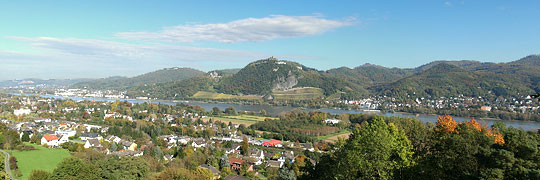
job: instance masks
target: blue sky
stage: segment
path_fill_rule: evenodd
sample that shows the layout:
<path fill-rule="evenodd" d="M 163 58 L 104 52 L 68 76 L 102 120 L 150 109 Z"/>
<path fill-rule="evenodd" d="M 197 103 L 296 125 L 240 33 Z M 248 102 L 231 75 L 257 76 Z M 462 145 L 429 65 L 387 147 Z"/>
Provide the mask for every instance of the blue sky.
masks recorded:
<path fill-rule="evenodd" d="M 527 55 L 540 53 L 540 16 L 538 12 L 540 1 L 477 0 L 381 1 L 173 1 L 21 1 L 0 1 L 0 80 L 30 78 L 78 78 L 85 77 L 132 76 L 168 67 L 192 67 L 206 71 L 227 68 L 240 68 L 252 61 L 272 56 L 299 62 L 307 66 L 323 70 L 344 66 L 353 67 L 368 63 L 390 67 L 411 68 L 436 60 L 475 60 L 493 62 L 506 62 L 516 60 Z"/>

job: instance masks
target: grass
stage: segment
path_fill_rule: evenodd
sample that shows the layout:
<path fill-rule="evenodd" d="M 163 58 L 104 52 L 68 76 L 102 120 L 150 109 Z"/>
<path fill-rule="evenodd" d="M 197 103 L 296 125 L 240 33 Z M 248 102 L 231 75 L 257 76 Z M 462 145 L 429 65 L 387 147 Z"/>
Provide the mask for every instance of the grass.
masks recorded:
<path fill-rule="evenodd" d="M 29 143 L 25 143 L 26 145 L 30 145 L 36 148 L 36 150 L 26 151 L 13 151 L 12 155 L 16 157 L 18 162 L 19 169 L 21 172 L 22 176 L 17 179 L 27 179 L 32 171 L 38 169 L 50 172 L 52 172 L 56 167 L 63 159 L 71 156 L 68 150 L 64 149 L 51 149 Z"/>
<path fill-rule="evenodd" d="M 302 88 L 294 88 L 289 90 L 281 91 L 274 91 L 272 92 L 274 99 L 279 100 L 306 100 L 317 99 L 321 99 L 324 97 L 323 90 L 319 88 L 308 87 L 304 87 Z"/>
<path fill-rule="evenodd" d="M 227 123 L 231 122 L 234 124 L 243 124 L 247 126 L 254 124 L 260 121 L 264 121 L 267 118 L 273 119 L 277 119 L 278 118 L 267 117 L 250 115 L 246 115 L 242 114 L 243 115 L 229 116 L 225 116 L 213 117 L 209 117 L 216 121 L 218 120 Z M 205 121 L 209 119 L 210 118 L 206 118 Z"/>
<path fill-rule="evenodd" d="M 192 98 L 207 99 L 236 99 L 255 100 L 260 100 L 263 98 L 259 96 L 240 96 L 228 94 L 219 93 L 206 91 L 199 91 L 193 95 Z"/>
<path fill-rule="evenodd" d="M 351 133 L 351 132 L 347 130 L 342 130 L 340 131 L 323 136 L 321 136 L 317 137 L 317 140 L 333 141 L 337 140 L 338 137 L 345 137 L 346 140 Z"/>

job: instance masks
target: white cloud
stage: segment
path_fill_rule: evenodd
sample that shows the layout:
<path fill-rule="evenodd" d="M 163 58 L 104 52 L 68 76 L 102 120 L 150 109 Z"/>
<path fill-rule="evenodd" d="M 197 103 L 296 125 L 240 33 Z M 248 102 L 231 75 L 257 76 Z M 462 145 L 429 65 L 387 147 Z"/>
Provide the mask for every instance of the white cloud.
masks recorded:
<path fill-rule="evenodd" d="M 452 6 L 453 4 L 451 2 L 447 1 L 443 3 L 445 4 L 443 5 L 448 6 Z"/>
<path fill-rule="evenodd" d="M 63 38 L 41 37 L 34 38 L 24 37 L 6 37 L 6 38 L 30 43 L 30 52 L 4 51 L 0 49 L 0 59 L 3 63 L 0 67 L 0 80 L 35 77 L 40 78 L 56 78 L 105 77 L 117 75 L 128 76 L 133 76 L 163 68 L 176 66 L 197 68 L 203 70 L 212 70 L 216 68 L 238 68 L 252 61 L 273 56 L 280 58 L 295 60 L 304 58 L 311 59 L 318 59 L 317 57 L 295 56 L 236 50 L 157 44 L 136 44 L 90 39 Z"/>
<path fill-rule="evenodd" d="M 154 40 L 174 42 L 182 42 L 211 41 L 228 43 L 237 42 L 258 42 L 282 38 L 286 38 L 308 36 L 319 34 L 338 28 L 354 24 L 356 20 L 352 19 L 340 21 L 324 19 L 319 16 L 295 16 L 273 15 L 265 18 L 250 18 L 238 20 L 226 23 L 189 25 L 182 25 L 171 27 L 165 27 L 161 32 L 123 32 L 115 34 L 117 37 L 125 39 L 139 39 Z"/>
<path fill-rule="evenodd" d="M 159 59 L 190 61 L 211 61 L 234 60 L 250 58 L 259 58 L 264 55 L 269 54 L 236 50 L 208 48 L 203 48 L 186 46 L 166 45 L 162 44 L 142 45 L 109 41 L 89 39 L 61 38 L 43 37 L 34 38 L 22 37 L 7 37 L 11 39 L 30 42 L 32 46 L 46 51 L 52 53 L 77 56 L 82 57 L 100 59 L 104 61 L 110 61 L 111 59 L 134 60 Z"/>

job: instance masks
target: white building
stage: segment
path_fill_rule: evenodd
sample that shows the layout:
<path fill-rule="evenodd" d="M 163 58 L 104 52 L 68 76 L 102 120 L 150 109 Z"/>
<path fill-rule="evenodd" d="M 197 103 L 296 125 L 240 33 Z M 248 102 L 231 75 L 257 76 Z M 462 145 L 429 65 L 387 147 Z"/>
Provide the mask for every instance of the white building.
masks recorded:
<path fill-rule="evenodd" d="M 65 130 L 63 131 L 55 131 L 55 134 L 58 135 L 69 137 L 72 137 L 76 135 L 76 131 L 74 130 Z"/>
<path fill-rule="evenodd" d="M 330 124 L 337 124 L 342 121 L 338 119 L 327 119 L 326 118 L 325 123 Z"/>
<path fill-rule="evenodd" d="M 19 110 L 14 110 L 14 115 L 19 116 L 27 114 L 30 114 L 31 112 L 31 110 L 29 109 L 17 109 Z"/>
<path fill-rule="evenodd" d="M 58 140 L 59 140 L 57 136 L 55 135 L 44 135 L 41 140 L 41 143 L 42 145 L 45 144 L 49 146 L 56 147 L 59 145 Z"/>

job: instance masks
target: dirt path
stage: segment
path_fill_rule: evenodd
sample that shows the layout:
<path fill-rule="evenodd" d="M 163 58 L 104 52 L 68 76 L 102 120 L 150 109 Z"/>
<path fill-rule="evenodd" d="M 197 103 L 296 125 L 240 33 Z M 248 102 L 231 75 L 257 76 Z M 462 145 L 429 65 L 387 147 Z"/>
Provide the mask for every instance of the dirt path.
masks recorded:
<path fill-rule="evenodd" d="M 5 170 L 8 175 L 11 179 L 14 179 L 11 173 L 11 171 L 9 165 L 10 165 L 9 162 L 10 155 L 6 152 L 2 150 L 0 150 L 0 152 L 4 153 L 5 157 L 5 162 L 4 160 L 5 166 Z"/>

